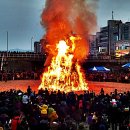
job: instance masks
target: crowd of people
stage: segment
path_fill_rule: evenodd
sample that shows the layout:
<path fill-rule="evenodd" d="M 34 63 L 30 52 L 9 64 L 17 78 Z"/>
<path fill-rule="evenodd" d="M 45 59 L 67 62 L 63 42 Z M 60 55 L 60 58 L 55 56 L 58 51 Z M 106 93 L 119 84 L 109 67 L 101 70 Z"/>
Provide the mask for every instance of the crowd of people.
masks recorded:
<path fill-rule="evenodd" d="M 117 82 L 126 83 L 130 83 L 130 69 L 128 68 L 123 68 L 118 66 L 114 66 L 116 67 L 112 67 L 114 68 L 110 70 L 112 71 L 105 72 L 101 71 L 90 71 L 90 69 L 84 67 L 86 79 L 89 81 L 93 81 L 106 82 Z M 5 70 L 1 71 L 0 72 L 0 81 L 17 80 L 39 80 L 43 72 L 43 69 L 38 69 L 40 70 L 30 71 L 3 71 Z M 113 68 L 111 67 L 109 66 L 109 68 Z"/>
<path fill-rule="evenodd" d="M 27 71 L 13 72 L 12 71 L 8 72 L 2 72 L 1 70 L 0 75 L 0 81 L 16 80 L 36 80 L 40 79 L 41 72 Z"/>
<path fill-rule="evenodd" d="M 126 83 L 130 83 L 130 74 L 129 70 L 128 72 L 119 72 L 115 71 L 117 72 L 87 72 L 86 75 L 86 79 L 89 81 L 93 81 L 108 82 L 117 82 Z M 40 72 L 29 71 L 13 72 L 9 71 L 11 72 L 0 72 L 0 81 L 16 80 L 39 80 L 42 73 L 42 71 Z"/>
<path fill-rule="evenodd" d="M 120 72 L 116 71 L 114 72 L 90 72 L 85 75 L 87 75 L 87 79 L 91 81 L 95 81 L 106 82 L 117 82 L 126 83 L 130 83 L 130 72 L 122 72 L 124 71 Z"/>
<path fill-rule="evenodd" d="M 119 93 L 117 89 L 109 94 L 105 93 L 103 87 L 97 95 L 92 91 L 87 91 L 87 90 L 82 93 L 71 92 L 67 93 L 59 91 L 53 91 L 49 92 L 46 88 L 45 90 L 41 89 L 36 94 L 29 85 L 27 91 L 23 92 L 20 90 L 12 90 L 8 91 L 0 92 L 0 128 L 6 130 L 112 130 L 117 130 L 118 127 L 121 130 L 130 130 L 129 118 L 130 112 L 129 113 L 130 101 L 130 92 L 125 92 Z"/>

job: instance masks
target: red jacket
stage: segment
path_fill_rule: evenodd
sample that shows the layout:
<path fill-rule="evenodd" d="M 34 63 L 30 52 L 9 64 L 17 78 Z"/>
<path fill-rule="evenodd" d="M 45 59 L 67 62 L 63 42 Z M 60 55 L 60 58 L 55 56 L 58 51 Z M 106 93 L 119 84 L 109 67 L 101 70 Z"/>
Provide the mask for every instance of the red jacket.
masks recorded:
<path fill-rule="evenodd" d="M 21 123 L 20 117 L 18 116 L 16 116 L 12 119 L 11 124 L 11 130 L 17 130 L 17 125 Z"/>

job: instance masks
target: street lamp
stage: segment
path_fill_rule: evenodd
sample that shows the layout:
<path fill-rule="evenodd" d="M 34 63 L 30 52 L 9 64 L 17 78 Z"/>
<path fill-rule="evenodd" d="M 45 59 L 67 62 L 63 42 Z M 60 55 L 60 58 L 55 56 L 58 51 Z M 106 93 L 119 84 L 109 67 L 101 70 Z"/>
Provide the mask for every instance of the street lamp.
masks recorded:
<path fill-rule="evenodd" d="M 31 53 L 32 51 L 32 47 L 33 37 L 31 37 Z"/>

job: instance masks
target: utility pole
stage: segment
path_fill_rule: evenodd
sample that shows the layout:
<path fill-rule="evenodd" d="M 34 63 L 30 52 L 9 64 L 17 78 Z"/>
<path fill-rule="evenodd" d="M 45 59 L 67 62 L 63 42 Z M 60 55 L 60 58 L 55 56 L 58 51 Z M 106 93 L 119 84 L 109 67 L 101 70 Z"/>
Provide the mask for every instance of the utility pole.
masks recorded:
<path fill-rule="evenodd" d="M 32 51 L 32 44 L 33 40 L 32 42 L 33 38 L 32 36 L 31 38 L 31 53 Z"/>
<path fill-rule="evenodd" d="M 7 58 L 8 56 L 8 30 L 7 32 Z"/>

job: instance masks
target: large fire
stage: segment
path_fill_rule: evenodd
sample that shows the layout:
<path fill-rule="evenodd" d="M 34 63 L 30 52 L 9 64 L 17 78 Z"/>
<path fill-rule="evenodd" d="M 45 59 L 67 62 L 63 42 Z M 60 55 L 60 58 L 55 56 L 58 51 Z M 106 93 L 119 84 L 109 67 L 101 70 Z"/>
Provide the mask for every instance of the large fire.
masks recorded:
<path fill-rule="evenodd" d="M 46 67 L 42 75 L 42 82 L 39 87 L 39 89 L 44 88 L 42 89 L 46 88 L 50 90 L 59 90 L 67 92 L 72 91 L 87 90 L 88 88 L 85 78 L 85 73 L 81 70 L 80 63 L 84 61 L 84 60 L 87 56 L 89 52 L 89 43 L 88 45 L 89 34 L 90 34 L 95 31 L 96 27 L 96 18 L 95 11 L 97 3 L 97 0 L 46 0 L 44 9 L 41 16 L 41 22 L 45 30 L 44 40 L 45 39 L 47 40 L 46 44 L 42 43 L 43 47 L 45 51 L 48 55 L 47 59 L 44 65 Z"/>
<path fill-rule="evenodd" d="M 57 55 L 53 57 L 50 65 L 47 69 L 47 71 L 43 73 L 42 78 L 42 82 L 39 87 L 39 89 L 44 88 L 46 88 L 51 91 L 54 90 L 58 90 L 68 92 L 73 91 L 86 90 L 88 89 L 84 74 L 81 72 L 81 68 L 78 62 L 78 60 L 74 59 L 74 53 L 77 42 L 77 41 L 81 39 L 81 37 L 77 36 L 70 36 L 68 39 L 62 40 L 59 41 L 56 46 L 57 50 Z"/>

